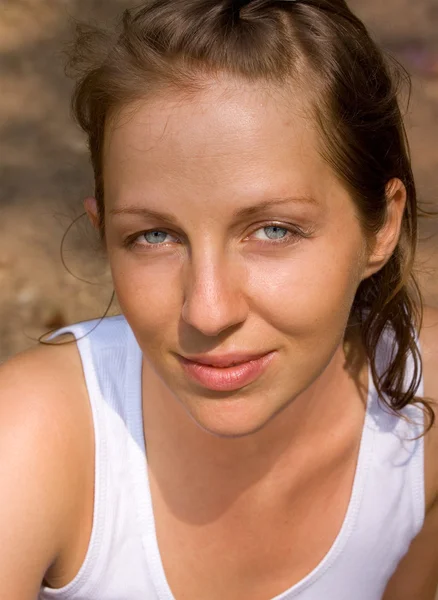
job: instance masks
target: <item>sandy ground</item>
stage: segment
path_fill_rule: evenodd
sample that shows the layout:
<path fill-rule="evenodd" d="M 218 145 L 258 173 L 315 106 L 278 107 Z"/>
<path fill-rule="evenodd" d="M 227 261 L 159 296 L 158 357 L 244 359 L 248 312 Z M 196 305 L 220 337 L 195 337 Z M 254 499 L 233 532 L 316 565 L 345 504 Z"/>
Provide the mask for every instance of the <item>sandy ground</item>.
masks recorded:
<path fill-rule="evenodd" d="M 111 21 L 116 12 L 132 3 L 122 0 L 0 0 L 0 360 L 34 344 L 39 335 L 62 324 L 100 316 L 105 311 L 112 292 L 108 268 L 92 233 L 82 218 L 67 238 L 64 255 L 71 275 L 62 264 L 59 251 L 62 237 L 72 220 L 81 213 L 81 199 L 92 191 L 92 180 L 83 138 L 69 116 L 69 97 L 72 83 L 64 77 L 62 49 L 72 32 L 71 18 Z M 406 66 L 413 78 L 413 97 L 407 116 L 408 131 L 421 200 L 438 207 L 438 0 L 351 0 L 351 5 L 363 18 L 377 40 Z M 438 218 L 421 223 L 422 241 L 417 265 L 427 303 L 438 306 L 438 243 L 435 235 L 438 230 Z"/>

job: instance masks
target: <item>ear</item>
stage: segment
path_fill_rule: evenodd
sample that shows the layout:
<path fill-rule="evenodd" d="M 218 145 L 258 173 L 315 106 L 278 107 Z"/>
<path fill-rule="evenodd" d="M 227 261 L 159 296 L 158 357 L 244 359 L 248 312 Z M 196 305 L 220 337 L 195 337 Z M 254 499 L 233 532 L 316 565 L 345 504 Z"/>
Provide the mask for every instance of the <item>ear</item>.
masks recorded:
<path fill-rule="evenodd" d="M 367 260 L 363 278 L 364 280 L 377 272 L 388 262 L 394 251 L 399 241 L 404 213 L 407 199 L 407 194 L 405 186 L 400 179 L 394 178 L 388 182 L 386 187 L 387 209 L 387 213 L 385 223 L 375 236 L 374 241 Z"/>
<path fill-rule="evenodd" d="M 99 212 L 97 202 L 94 197 L 87 197 L 84 201 L 84 207 L 88 217 L 93 227 L 99 232 Z"/>

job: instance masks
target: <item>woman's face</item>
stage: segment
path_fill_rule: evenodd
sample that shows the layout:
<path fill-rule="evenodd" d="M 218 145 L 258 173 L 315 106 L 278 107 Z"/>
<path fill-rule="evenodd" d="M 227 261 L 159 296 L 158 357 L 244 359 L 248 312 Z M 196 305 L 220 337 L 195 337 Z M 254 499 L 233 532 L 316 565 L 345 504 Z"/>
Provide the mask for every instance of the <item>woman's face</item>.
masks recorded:
<path fill-rule="evenodd" d="M 168 96 L 138 103 L 124 110 L 107 134 L 105 158 L 105 213 L 107 246 L 116 292 L 122 309 L 150 365 L 163 383 L 202 428 L 221 436 L 240 436 L 257 430 L 317 381 L 341 346 L 353 298 L 366 269 L 366 245 L 353 202 L 318 153 L 318 139 L 311 123 L 300 114 L 300 97 L 288 107 L 280 98 L 266 93 L 262 87 L 223 80 L 191 100 Z"/>

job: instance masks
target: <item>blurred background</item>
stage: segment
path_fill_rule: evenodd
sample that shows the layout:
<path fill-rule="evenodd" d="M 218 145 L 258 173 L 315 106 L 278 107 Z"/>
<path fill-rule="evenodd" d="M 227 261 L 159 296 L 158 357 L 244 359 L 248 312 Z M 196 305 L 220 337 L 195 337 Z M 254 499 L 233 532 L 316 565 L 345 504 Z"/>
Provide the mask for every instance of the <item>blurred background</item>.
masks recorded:
<path fill-rule="evenodd" d="M 33 345 L 40 334 L 67 323 L 101 316 L 107 308 L 112 292 L 108 269 L 93 233 L 82 218 L 78 221 L 67 236 L 64 251 L 67 270 L 60 259 L 60 246 L 63 235 L 73 220 L 82 213 L 82 199 L 94 189 L 83 136 L 70 118 L 69 103 L 72 84 L 64 75 L 62 51 L 72 34 L 73 19 L 110 23 L 122 9 L 137 2 L 123 0 L 0 0 L 0 361 L 16 352 Z M 438 208 L 438 0 L 350 0 L 350 5 L 364 20 L 375 39 L 407 68 L 413 78 L 413 95 L 406 119 L 420 199 Z M 421 223 L 421 242 L 417 268 L 427 302 L 438 307 L 438 217 Z"/>

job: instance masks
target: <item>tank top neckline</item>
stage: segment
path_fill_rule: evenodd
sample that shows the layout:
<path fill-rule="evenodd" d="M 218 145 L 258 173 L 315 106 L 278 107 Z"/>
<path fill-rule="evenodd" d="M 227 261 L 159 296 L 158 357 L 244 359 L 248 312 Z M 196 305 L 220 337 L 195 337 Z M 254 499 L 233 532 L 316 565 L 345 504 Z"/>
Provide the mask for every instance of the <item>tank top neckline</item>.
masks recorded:
<path fill-rule="evenodd" d="M 127 418 L 130 428 L 141 447 L 137 455 L 132 457 L 135 464 L 131 471 L 139 529 L 142 533 L 142 543 L 150 576 L 154 584 L 158 598 L 162 600 L 175 600 L 166 577 L 158 544 L 148 472 L 146 446 L 143 427 L 142 392 L 142 352 L 131 329 L 128 327 L 128 349 L 125 391 L 128 410 Z M 283 592 L 270 600 L 290 600 L 314 583 L 332 567 L 344 549 L 354 529 L 359 511 L 367 477 L 372 459 L 376 428 L 373 417 L 377 408 L 377 394 L 368 361 L 368 388 L 366 408 L 353 483 L 348 506 L 340 529 L 328 551 L 322 559 L 305 577 Z"/>

